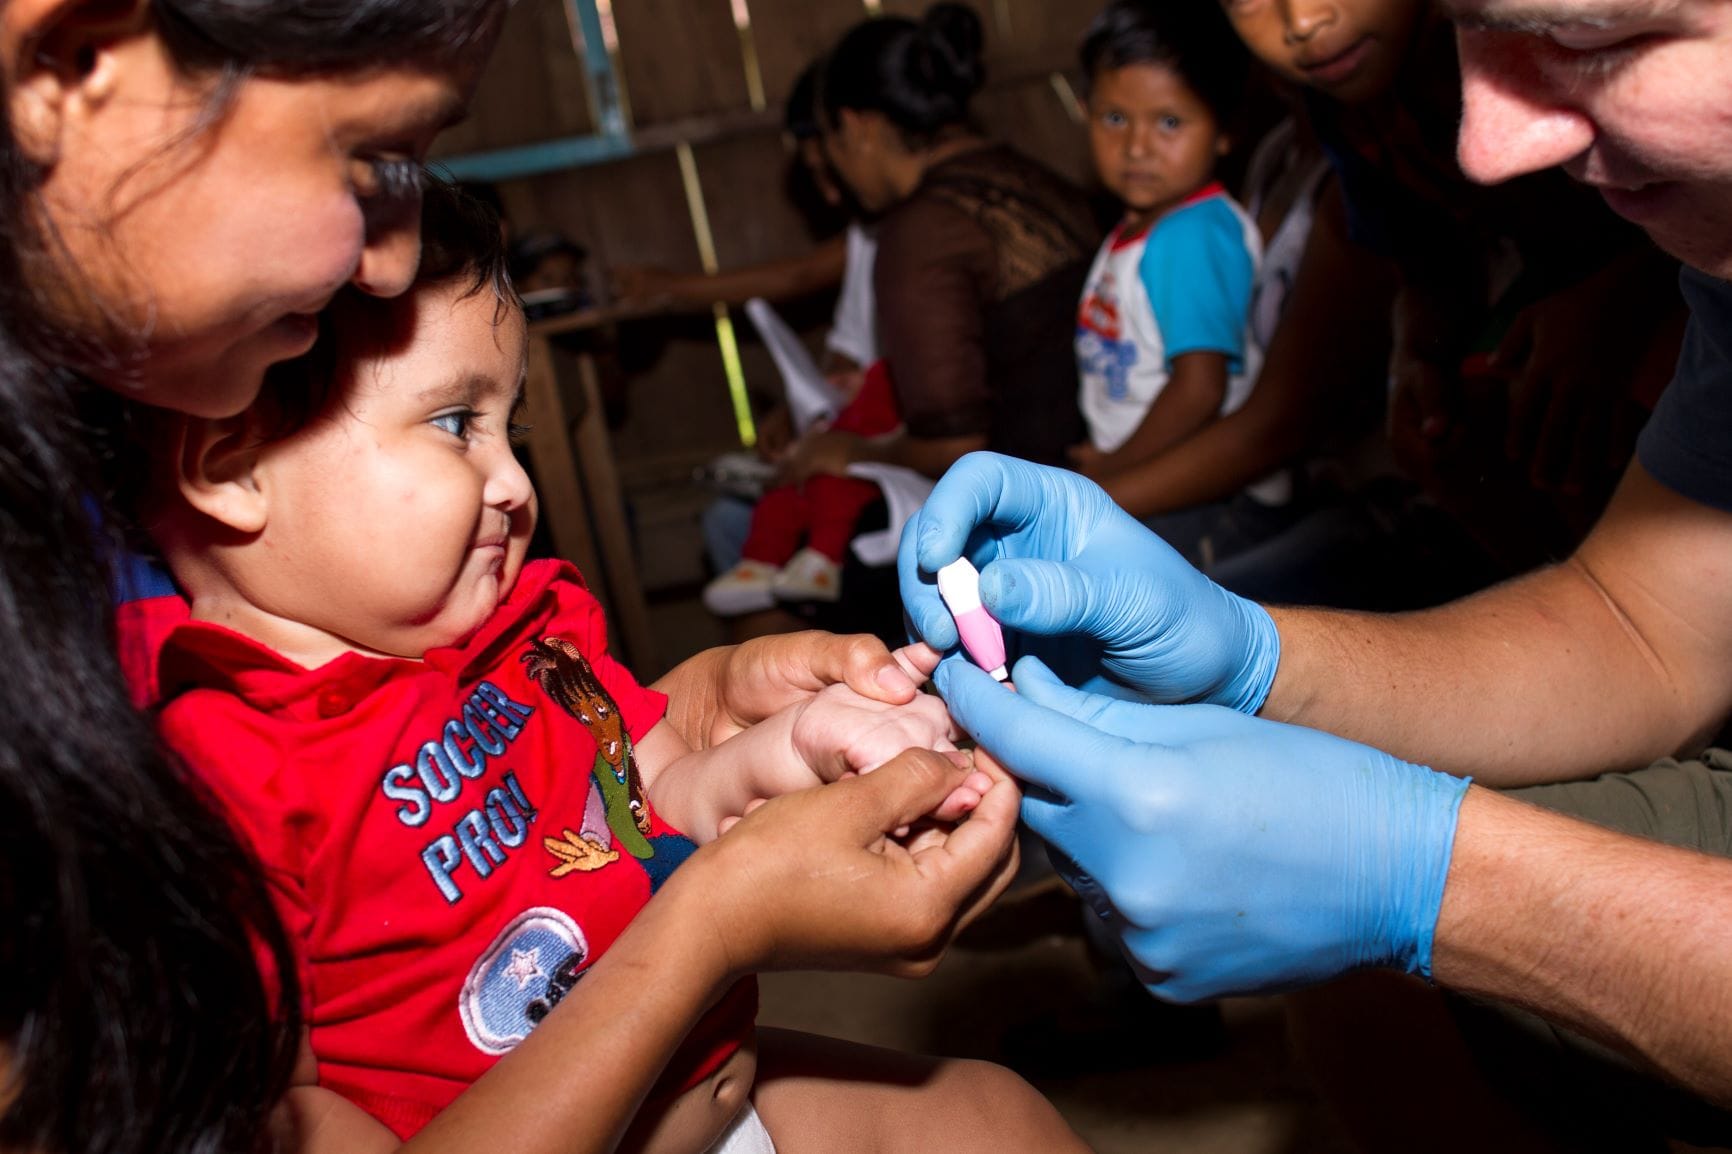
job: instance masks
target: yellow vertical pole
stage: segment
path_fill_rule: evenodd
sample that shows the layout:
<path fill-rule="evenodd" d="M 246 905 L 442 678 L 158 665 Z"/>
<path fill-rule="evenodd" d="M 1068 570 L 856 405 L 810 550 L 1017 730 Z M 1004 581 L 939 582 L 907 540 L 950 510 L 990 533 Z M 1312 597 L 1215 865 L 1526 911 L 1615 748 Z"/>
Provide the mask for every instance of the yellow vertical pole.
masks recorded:
<path fill-rule="evenodd" d="M 749 448 L 756 444 L 756 431 L 731 318 L 725 305 L 718 301 L 713 307 L 717 337 L 741 444 Z M 688 142 L 681 142 L 676 149 L 687 204 L 702 265 L 706 273 L 715 274 L 718 265 L 711 226 L 694 155 Z"/>

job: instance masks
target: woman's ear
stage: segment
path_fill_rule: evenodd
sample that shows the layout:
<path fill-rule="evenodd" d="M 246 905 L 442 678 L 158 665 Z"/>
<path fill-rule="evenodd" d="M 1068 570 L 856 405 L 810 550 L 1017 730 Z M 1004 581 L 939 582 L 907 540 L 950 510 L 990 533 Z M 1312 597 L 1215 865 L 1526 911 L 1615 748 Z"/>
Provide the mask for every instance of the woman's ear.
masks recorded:
<path fill-rule="evenodd" d="M 6 0 L 0 7 L 0 67 L 5 79 L 7 112 L 17 145 L 26 160 L 38 167 L 50 168 L 58 161 L 70 111 L 99 108 L 112 98 L 131 54 L 121 49 L 137 49 L 149 42 L 152 27 L 147 0 Z"/>
<path fill-rule="evenodd" d="M 237 533 L 251 536 L 263 530 L 267 522 L 268 502 L 257 472 L 262 445 L 249 414 L 226 418 L 206 418 L 178 415 L 168 418 L 173 426 L 163 438 L 174 473 L 172 480 L 185 503 L 198 512 Z"/>

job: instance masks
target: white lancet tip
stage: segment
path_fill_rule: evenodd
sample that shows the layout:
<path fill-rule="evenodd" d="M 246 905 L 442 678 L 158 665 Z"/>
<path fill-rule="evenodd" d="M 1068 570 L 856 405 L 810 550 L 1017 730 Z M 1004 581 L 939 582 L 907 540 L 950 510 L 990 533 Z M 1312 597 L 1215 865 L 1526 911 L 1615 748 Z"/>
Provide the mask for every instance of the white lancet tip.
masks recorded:
<path fill-rule="evenodd" d="M 941 568 L 936 575 L 940 595 L 954 617 L 982 608 L 979 593 L 979 572 L 967 558 L 961 558 Z"/>

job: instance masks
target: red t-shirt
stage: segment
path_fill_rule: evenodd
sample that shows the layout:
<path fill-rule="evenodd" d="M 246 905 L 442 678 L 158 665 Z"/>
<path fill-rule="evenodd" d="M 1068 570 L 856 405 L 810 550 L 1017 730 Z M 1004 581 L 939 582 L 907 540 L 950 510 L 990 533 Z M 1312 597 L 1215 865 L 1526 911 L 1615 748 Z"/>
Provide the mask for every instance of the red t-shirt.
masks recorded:
<path fill-rule="evenodd" d="M 473 638 L 415 661 L 347 654 L 311 671 L 232 631 L 205 622 L 184 622 L 166 638 L 159 663 L 165 738 L 224 801 L 263 864 L 294 942 L 320 1082 L 360 1105 L 404 1137 L 412 1135 L 523 1038 L 611 944 L 693 845 L 654 814 L 638 787 L 630 748 L 664 716 L 667 703 L 606 654 L 604 613 L 569 564 L 529 564 L 502 606 Z M 756 983 L 740 984 L 696 1026 L 665 1077 L 687 1087 L 714 1071 L 749 1036 L 756 1009 Z"/>

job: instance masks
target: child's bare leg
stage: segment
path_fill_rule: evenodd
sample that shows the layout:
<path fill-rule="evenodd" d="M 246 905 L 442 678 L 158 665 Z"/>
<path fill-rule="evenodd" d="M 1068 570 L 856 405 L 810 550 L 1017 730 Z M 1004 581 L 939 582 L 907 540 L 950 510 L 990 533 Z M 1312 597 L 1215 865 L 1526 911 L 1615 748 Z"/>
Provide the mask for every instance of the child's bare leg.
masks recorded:
<path fill-rule="evenodd" d="M 927 1150 L 958 1154 L 1006 1154 L 1011 1151 L 1088 1151 L 1048 1101 L 1012 1071 L 985 1062 L 924 1057 L 784 1030 L 760 1029 L 759 1068 L 753 1099 L 780 1154 L 833 1154 L 837 1151 L 890 1154 Z"/>

